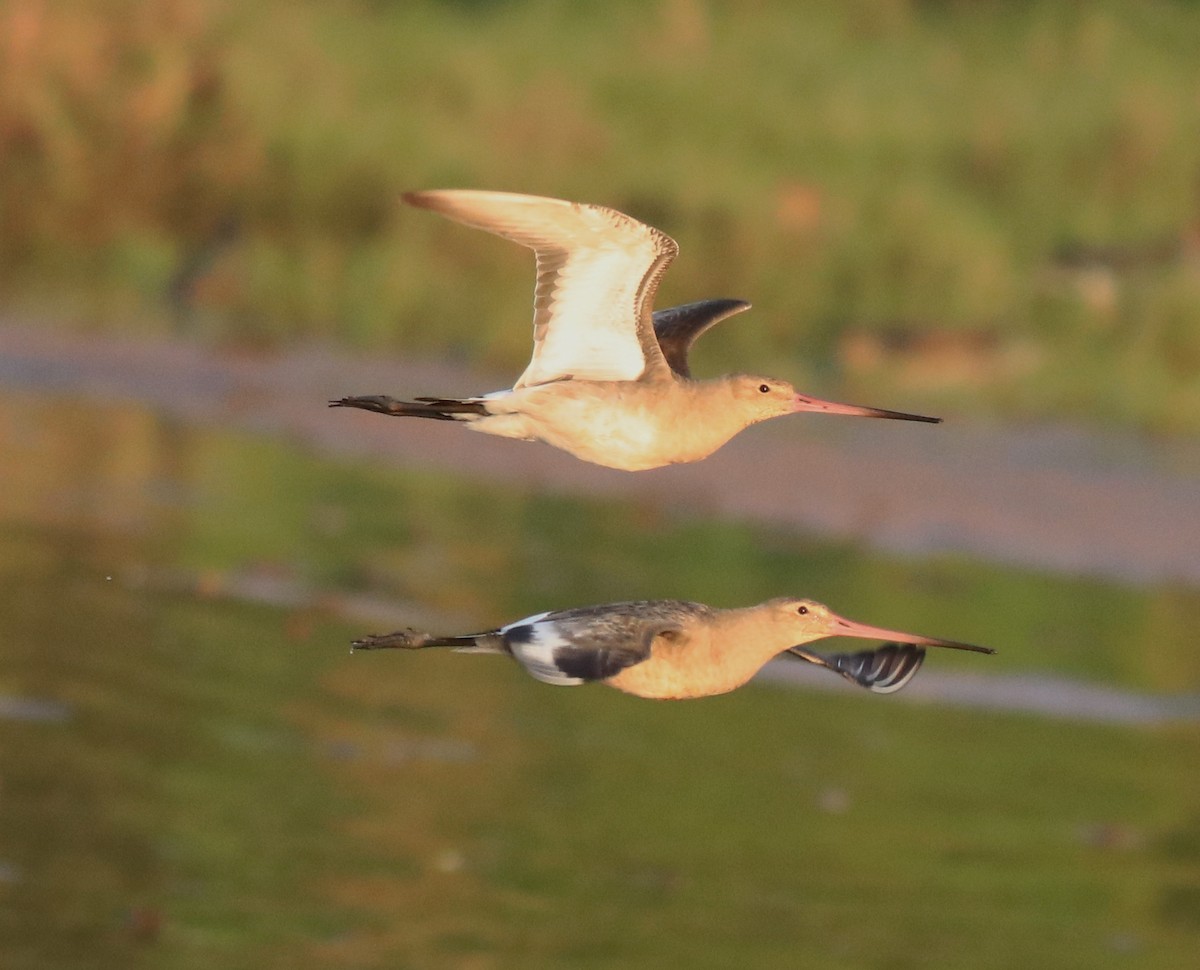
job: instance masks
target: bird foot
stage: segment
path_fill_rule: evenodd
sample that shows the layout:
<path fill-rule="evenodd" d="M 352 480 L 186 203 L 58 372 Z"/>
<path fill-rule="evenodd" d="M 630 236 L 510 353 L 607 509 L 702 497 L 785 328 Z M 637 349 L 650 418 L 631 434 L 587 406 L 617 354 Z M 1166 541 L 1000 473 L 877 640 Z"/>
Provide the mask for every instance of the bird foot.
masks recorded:
<path fill-rule="evenodd" d="M 381 635 L 371 635 L 352 641 L 352 650 L 365 650 L 395 648 L 404 649 L 419 649 L 427 645 L 431 639 L 430 635 L 412 628 L 406 628 L 392 633 Z"/>
<path fill-rule="evenodd" d="M 352 407 L 385 414 L 396 414 L 403 413 L 407 403 L 386 395 L 370 395 L 368 396 L 360 396 L 346 397 L 328 402 L 328 407 Z"/>

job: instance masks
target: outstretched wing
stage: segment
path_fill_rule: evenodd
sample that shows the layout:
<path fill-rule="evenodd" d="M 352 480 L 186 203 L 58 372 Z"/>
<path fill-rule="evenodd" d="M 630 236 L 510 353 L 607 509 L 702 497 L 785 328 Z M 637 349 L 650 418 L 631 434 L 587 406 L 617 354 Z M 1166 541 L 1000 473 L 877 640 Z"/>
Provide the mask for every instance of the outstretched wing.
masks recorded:
<path fill-rule="evenodd" d="M 653 312 L 653 326 L 661 350 L 671 369 L 681 377 L 691 378 L 688 356 L 691 346 L 699 336 L 716 324 L 751 307 L 750 302 L 734 299 L 709 299 Z"/>
<path fill-rule="evenodd" d="M 640 601 L 552 612 L 529 617 L 501 628 L 500 632 L 508 649 L 530 674 L 543 682 L 560 685 L 574 685 L 615 676 L 621 671 L 649 658 L 654 641 L 659 637 L 669 637 L 680 634 L 685 620 L 708 608 L 701 605 L 676 601 Z"/>
<path fill-rule="evenodd" d="M 926 651 L 922 648 L 911 644 L 889 643 L 878 648 L 852 653 L 835 653 L 825 654 L 802 647 L 791 647 L 788 653 L 799 658 L 834 671 L 856 684 L 877 693 L 890 693 L 900 690 L 911 680 L 923 663 Z"/>
<path fill-rule="evenodd" d="M 651 315 L 654 296 L 663 273 L 679 250 L 674 239 L 611 208 L 527 195 L 475 190 L 434 190 L 405 193 L 407 202 L 524 245 L 536 252 L 536 283 L 534 305 L 534 349 L 530 363 L 514 386 L 520 387 L 568 377 L 592 380 L 633 381 L 647 373 L 669 373 L 654 333 Z"/>

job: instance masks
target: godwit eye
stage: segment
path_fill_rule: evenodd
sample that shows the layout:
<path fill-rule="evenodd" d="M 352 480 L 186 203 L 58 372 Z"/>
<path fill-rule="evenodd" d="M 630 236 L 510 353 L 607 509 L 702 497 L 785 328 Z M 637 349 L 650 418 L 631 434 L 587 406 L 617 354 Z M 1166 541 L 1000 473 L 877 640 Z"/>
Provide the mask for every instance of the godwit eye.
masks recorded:
<path fill-rule="evenodd" d="M 764 383 L 759 386 L 759 391 L 764 394 L 769 393 L 770 389 L 769 385 Z"/>
<path fill-rule="evenodd" d="M 809 611 L 807 606 L 802 605 L 797 608 L 797 613 L 801 615 L 808 614 Z"/>

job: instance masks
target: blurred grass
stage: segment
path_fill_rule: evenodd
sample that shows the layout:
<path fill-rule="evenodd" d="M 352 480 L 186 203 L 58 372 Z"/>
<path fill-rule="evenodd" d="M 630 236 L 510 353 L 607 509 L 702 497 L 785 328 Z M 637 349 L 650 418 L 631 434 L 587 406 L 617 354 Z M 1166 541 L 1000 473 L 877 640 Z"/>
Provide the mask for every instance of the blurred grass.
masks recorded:
<path fill-rule="evenodd" d="M 225 0 L 9 0 L 0 12 L 0 298 L 12 312 L 72 317 L 89 325 L 181 329 L 213 339 L 252 342 L 327 337 L 382 350 L 448 355 L 515 370 L 528 352 L 529 258 L 493 239 L 397 207 L 398 192 L 411 186 L 462 185 L 531 191 L 611 204 L 672 232 L 684 249 L 664 285 L 664 303 L 724 294 L 754 299 L 756 311 L 701 350 L 702 367 L 761 369 L 765 360 L 812 387 L 903 397 L 911 406 L 1064 415 L 1178 431 L 1200 429 L 1200 61 L 1200 8 L 1182 3 L 1004 4 L 901 2 L 798 5 L 772 0 L 752 4 L 434 0 L 236 5 Z"/>

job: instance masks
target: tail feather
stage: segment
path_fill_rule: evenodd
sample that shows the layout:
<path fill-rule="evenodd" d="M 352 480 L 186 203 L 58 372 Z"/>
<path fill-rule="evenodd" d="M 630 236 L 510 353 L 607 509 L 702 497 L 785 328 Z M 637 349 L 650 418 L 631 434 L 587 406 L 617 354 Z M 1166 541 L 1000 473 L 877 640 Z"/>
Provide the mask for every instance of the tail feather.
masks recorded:
<path fill-rule="evenodd" d="M 899 690 L 909 683 L 921 666 L 925 657 L 925 649 L 911 644 L 888 643 L 878 648 L 852 653 L 840 653 L 824 654 L 801 647 L 791 648 L 790 653 L 807 661 L 834 671 L 853 683 L 877 693 L 891 693 Z"/>
<path fill-rule="evenodd" d="M 418 417 L 439 420 L 469 420 L 473 417 L 489 414 L 484 402 L 471 399 L 452 399 L 419 397 L 412 401 L 403 401 L 384 395 L 370 395 L 343 398 L 329 401 L 329 407 L 351 407 L 388 415 Z"/>

